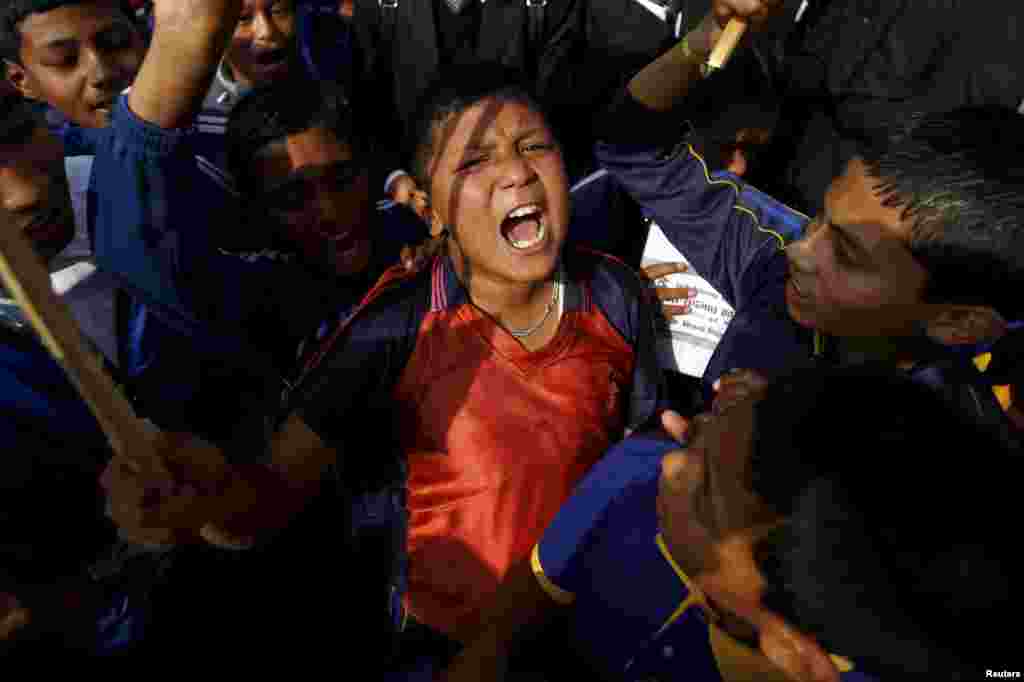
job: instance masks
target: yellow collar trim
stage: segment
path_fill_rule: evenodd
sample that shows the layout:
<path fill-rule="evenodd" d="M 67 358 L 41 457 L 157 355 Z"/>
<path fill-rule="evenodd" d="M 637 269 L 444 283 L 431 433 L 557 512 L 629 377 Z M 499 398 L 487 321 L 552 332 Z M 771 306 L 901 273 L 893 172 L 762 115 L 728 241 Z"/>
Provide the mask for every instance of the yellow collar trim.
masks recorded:
<path fill-rule="evenodd" d="M 709 619 L 714 620 L 715 616 L 707 607 L 706 601 L 701 590 L 696 586 L 682 570 L 669 551 L 660 531 L 656 536 L 655 541 L 662 556 L 672 568 L 676 575 L 688 590 L 688 595 L 673 612 L 657 632 L 656 636 L 661 634 L 690 608 L 696 606 L 702 609 Z"/>
<path fill-rule="evenodd" d="M 707 617 L 711 624 L 718 620 L 717 615 L 709 608 L 702 592 L 682 570 L 669 551 L 661 533 L 657 533 L 656 538 L 656 543 L 661 554 L 688 590 L 688 595 L 679 606 L 659 629 L 656 636 L 662 634 L 668 627 L 682 616 L 685 611 L 694 606 L 700 607 Z M 830 653 L 829 657 L 840 673 L 846 673 L 854 670 L 854 665 L 848 658 Z M 711 638 L 720 642 L 723 638 L 732 639 L 728 634 L 715 627 L 709 627 L 712 634 L 721 636 Z M 713 647 L 718 659 L 719 647 Z M 742 646 L 736 642 L 734 646 Z"/>

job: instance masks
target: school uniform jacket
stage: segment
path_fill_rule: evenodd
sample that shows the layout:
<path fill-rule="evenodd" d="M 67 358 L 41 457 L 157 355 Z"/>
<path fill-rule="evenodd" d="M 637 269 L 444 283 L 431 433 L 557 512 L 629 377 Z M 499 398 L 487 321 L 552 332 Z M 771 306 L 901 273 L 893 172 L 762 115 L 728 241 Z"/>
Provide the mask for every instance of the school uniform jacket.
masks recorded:
<path fill-rule="evenodd" d="M 293 261 L 289 254 L 264 249 L 228 252 L 221 248 L 224 232 L 233 228 L 240 243 L 254 224 L 219 182 L 196 168 L 196 144 L 202 142 L 201 133 L 192 128 L 165 130 L 136 118 L 122 96 L 114 108 L 110 127 L 103 129 L 95 147 L 90 214 L 97 264 L 117 277 L 133 298 L 119 334 L 123 357 L 121 366 L 156 421 L 166 428 L 189 429 L 217 442 L 226 439 L 261 450 L 267 425 L 247 423 L 245 417 L 273 411 L 295 361 L 299 344 L 323 321 L 350 313 L 369 288 L 373 274 L 355 282 L 319 275 Z M 372 270 L 379 272 L 397 260 L 401 245 L 419 243 L 426 236 L 426 226 L 402 206 L 378 211 Z"/>
<path fill-rule="evenodd" d="M 660 410 L 663 393 L 652 345 L 653 322 L 635 273 L 615 261 L 591 252 L 567 250 L 564 256 L 564 311 L 555 337 L 542 349 L 528 353 L 507 331 L 470 303 L 445 255 L 421 273 L 381 285 L 345 328 L 341 328 L 310 361 L 312 367 L 293 401 L 298 414 L 324 441 L 338 449 L 338 482 L 353 493 L 353 537 L 392 537 L 395 583 L 377 587 L 403 593 L 406 555 L 408 560 L 408 606 L 416 619 L 444 632 L 474 626 L 478 607 L 514 561 L 524 558 L 579 479 L 622 433 L 651 421 Z"/>
<path fill-rule="evenodd" d="M 602 134 L 595 150 L 599 161 L 637 202 L 644 214 L 656 221 L 672 244 L 686 256 L 695 270 L 726 298 L 736 313 L 709 362 L 703 378 L 707 386 L 733 367 L 753 369 L 771 377 L 815 357 L 831 362 L 842 361 L 838 342 L 800 327 L 787 314 L 784 291 L 788 268 L 782 246 L 801 235 L 808 218 L 744 185 L 728 174 L 710 175 L 704 161 L 686 139 L 678 112 L 663 114 L 646 109 L 624 91 L 597 124 Z M 988 383 L 965 354 L 936 345 L 909 374 L 912 378 L 934 388 L 959 407 L 1002 432 L 1012 442 L 1007 420 Z"/>
<path fill-rule="evenodd" d="M 5 449 L 0 468 L 0 590 L 16 594 L 29 609 L 52 598 L 56 580 L 77 577 L 84 581 L 98 561 L 109 557 L 109 550 L 117 542 L 116 530 L 104 514 L 104 501 L 96 482 L 112 453 L 103 432 L 63 371 L 24 323 L 9 313 L 0 322 L 0 435 Z M 95 614 L 78 641 L 63 643 L 68 648 L 98 655 L 117 652 L 138 639 L 142 633 L 144 610 L 136 601 L 138 590 L 129 596 L 124 563 L 109 564 L 104 578 L 110 588 L 109 599 Z M 30 655 L 53 649 L 27 649 Z"/>
<path fill-rule="evenodd" d="M 672 557 L 659 530 L 656 507 L 661 460 L 665 453 L 678 447 L 678 443 L 646 437 L 631 437 L 614 448 L 588 475 L 561 509 L 530 556 L 532 569 L 540 585 L 556 603 L 569 607 L 567 642 L 592 668 L 591 679 L 631 682 L 782 682 L 788 678 L 747 643 L 739 642 L 718 627 L 702 593 Z M 848 660 L 836 659 L 844 682 L 868 682 L 872 679 L 852 669 Z"/>

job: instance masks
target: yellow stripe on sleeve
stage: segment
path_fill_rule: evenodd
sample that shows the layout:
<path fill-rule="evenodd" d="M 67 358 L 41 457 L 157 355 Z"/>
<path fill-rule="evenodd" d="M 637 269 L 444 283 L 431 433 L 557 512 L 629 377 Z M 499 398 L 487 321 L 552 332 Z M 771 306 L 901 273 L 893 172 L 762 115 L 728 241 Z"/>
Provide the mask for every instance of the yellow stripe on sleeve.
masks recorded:
<path fill-rule="evenodd" d="M 539 552 L 539 545 L 535 545 L 531 554 L 531 565 L 533 573 L 544 590 L 555 602 L 561 605 L 569 605 L 573 603 L 575 599 L 575 595 L 555 584 L 546 574 L 541 564 Z"/>
<path fill-rule="evenodd" d="M 1010 390 L 1010 386 L 993 386 L 992 388 L 995 395 L 1003 410 L 1008 410 L 1012 404 Z M 974 365 L 982 372 L 986 371 L 988 366 L 991 362 L 992 357 L 990 353 L 984 353 L 974 358 Z"/>

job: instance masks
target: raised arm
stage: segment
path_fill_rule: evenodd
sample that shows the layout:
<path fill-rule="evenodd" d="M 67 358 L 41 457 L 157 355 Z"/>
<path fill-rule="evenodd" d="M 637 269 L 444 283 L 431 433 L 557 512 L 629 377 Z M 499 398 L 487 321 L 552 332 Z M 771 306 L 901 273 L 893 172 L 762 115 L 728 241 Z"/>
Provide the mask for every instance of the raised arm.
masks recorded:
<path fill-rule="evenodd" d="M 182 541 L 193 540 L 200 531 L 205 540 L 217 545 L 243 548 L 286 527 L 319 490 L 326 472 L 335 465 L 342 473 L 344 486 L 387 481 L 404 487 L 404 481 L 391 476 L 390 464 L 398 461 L 392 425 L 391 394 L 409 354 L 409 332 L 402 322 L 421 319 L 406 306 L 396 306 L 380 312 L 363 310 L 301 379 L 288 400 L 289 414 L 270 442 L 269 457 L 253 457 L 254 463 L 229 465 L 218 448 L 177 435 L 164 436 L 159 453 L 179 484 L 171 494 L 155 498 L 149 480 L 121 467 L 109 466 L 102 480 L 112 500 L 112 517 L 131 539 L 144 538 L 155 531 L 178 531 Z M 426 307 L 419 296 L 408 305 Z M 429 277 L 419 278 L 428 285 Z"/>
<path fill-rule="evenodd" d="M 679 111 L 702 78 L 702 67 L 722 33 L 721 26 L 736 16 L 755 27 L 782 3 L 777 0 L 715 0 L 713 11 L 684 40 L 639 72 L 598 124 L 598 141 L 595 152 L 599 161 L 665 233 L 671 243 L 688 259 L 693 269 L 710 282 L 735 307 L 741 307 L 759 286 L 761 277 L 758 265 L 773 257 L 784 240 L 763 227 L 757 211 L 741 204 L 739 187 L 730 181 L 712 178 L 705 162 L 690 146 L 685 136 L 685 111 Z"/>
<path fill-rule="evenodd" d="M 165 129 L 179 128 L 189 125 L 197 114 L 241 14 L 242 0 L 156 0 L 154 9 L 155 29 L 152 42 L 129 97 L 129 106 L 139 118 Z"/>

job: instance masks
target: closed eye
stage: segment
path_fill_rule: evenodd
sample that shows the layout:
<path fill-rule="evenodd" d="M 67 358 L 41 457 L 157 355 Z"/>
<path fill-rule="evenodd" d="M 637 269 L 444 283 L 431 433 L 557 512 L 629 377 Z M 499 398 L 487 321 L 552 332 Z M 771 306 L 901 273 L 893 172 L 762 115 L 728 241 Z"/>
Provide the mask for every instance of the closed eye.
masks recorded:
<path fill-rule="evenodd" d="M 62 54 L 58 53 L 53 53 L 42 63 L 47 67 L 60 69 L 74 67 L 78 60 L 78 56 L 77 52 L 66 51 Z"/>
<path fill-rule="evenodd" d="M 458 167 L 457 171 L 461 172 L 462 171 L 469 170 L 479 165 L 488 159 L 486 157 L 482 156 L 469 159 L 465 161 Z"/>
<path fill-rule="evenodd" d="M 112 51 L 122 49 L 130 45 L 133 37 L 133 28 L 126 26 L 120 25 L 110 29 L 97 39 L 98 45 L 103 49 Z"/>
<path fill-rule="evenodd" d="M 854 250 L 851 246 L 848 238 L 842 231 L 829 224 L 829 227 L 833 235 L 832 241 L 833 245 L 834 255 L 837 262 L 847 265 L 857 265 L 857 258 Z"/>

